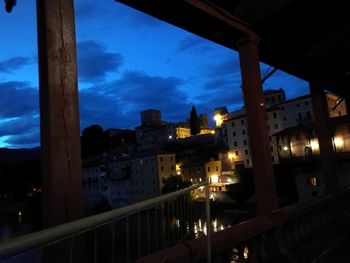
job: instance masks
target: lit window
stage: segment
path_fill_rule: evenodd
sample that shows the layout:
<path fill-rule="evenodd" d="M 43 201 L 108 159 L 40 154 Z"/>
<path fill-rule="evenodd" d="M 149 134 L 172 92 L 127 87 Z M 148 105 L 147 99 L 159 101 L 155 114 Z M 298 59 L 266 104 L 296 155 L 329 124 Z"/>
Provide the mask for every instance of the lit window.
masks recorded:
<path fill-rule="evenodd" d="M 318 185 L 318 181 L 316 177 L 310 177 L 309 179 L 309 183 L 313 186 L 317 186 Z"/>

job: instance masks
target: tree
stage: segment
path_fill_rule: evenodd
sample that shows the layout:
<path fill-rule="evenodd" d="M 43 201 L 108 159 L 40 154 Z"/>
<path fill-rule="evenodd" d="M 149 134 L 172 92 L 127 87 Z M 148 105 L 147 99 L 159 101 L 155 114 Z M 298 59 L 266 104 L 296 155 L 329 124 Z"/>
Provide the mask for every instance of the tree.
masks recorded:
<path fill-rule="evenodd" d="M 200 120 L 196 112 L 196 110 L 194 106 L 193 105 L 190 114 L 190 129 L 191 135 L 196 135 L 200 133 Z"/>
<path fill-rule="evenodd" d="M 242 168 L 240 169 L 236 169 L 236 171 L 235 171 L 239 178 L 239 183 L 235 184 L 227 185 L 227 192 L 230 197 L 234 199 L 238 202 L 241 203 L 247 201 L 255 192 L 254 178 L 252 168 Z"/>
<path fill-rule="evenodd" d="M 82 158 L 84 159 L 93 156 L 99 155 L 108 150 L 109 141 L 108 140 L 108 136 L 103 132 L 103 128 L 101 126 L 97 125 L 91 125 L 83 130 L 81 138 Z"/>
<path fill-rule="evenodd" d="M 163 187 L 161 190 L 162 194 L 164 194 L 172 192 L 185 188 L 189 187 L 191 184 L 192 183 L 188 181 L 184 181 L 182 177 L 177 175 L 173 175 L 164 180 L 163 178 Z"/>

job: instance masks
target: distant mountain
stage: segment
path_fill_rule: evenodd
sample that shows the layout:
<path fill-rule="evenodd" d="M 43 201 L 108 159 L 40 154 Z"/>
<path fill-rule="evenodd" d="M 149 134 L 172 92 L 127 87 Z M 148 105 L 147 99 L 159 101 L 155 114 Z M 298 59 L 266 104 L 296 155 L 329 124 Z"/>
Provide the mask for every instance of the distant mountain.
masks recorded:
<path fill-rule="evenodd" d="M 20 165 L 29 160 L 36 159 L 40 158 L 40 149 L 41 148 L 37 147 L 36 148 L 24 149 L 16 149 L 0 148 L 0 165 L 5 164 L 11 166 L 15 166 Z"/>

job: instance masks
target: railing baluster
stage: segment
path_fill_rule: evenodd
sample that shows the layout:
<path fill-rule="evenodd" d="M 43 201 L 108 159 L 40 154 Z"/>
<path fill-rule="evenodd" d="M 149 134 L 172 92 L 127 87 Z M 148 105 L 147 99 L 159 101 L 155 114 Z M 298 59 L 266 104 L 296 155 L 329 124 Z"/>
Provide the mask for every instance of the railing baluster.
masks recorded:
<path fill-rule="evenodd" d="M 180 239 L 181 238 L 179 234 L 180 232 L 180 224 L 177 223 L 180 222 L 179 213 L 179 198 L 181 197 L 177 197 L 175 200 L 175 213 L 176 217 L 175 215 L 176 224 L 175 233 L 175 237 L 178 243 L 178 239 L 179 241 Z"/>
<path fill-rule="evenodd" d="M 147 222 L 147 239 L 145 240 L 148 240 L 147 245 L 147 254 L 150 254 L 150 245 L 151 241 L 150 232 L 150 221 L 149 214 L 149 210 L 147 210 L 147 220 L 146 218 Z"/>
<path fill-rule="evenodd" d="M 164 247 L 164 243 L 166 242 L 165 234 L 166 232 L 165 225 L 164 220 L 165 222 L 165 203 L 162 203 L 161 206 L 161 214 L 160 212 L 161 220 L 162 227 L 161 230 L 161 240 L 160 244 L 161 244 L 160 248 L 163 248 Z"/>
<path fill-rule="evenodd" d="M 138 232 L 137 236 L 138 244 L 138 258 L 142 257 L 141 256 L 141 235 L 140 220 L 140 213 L 141 212 L 137 213 L 137 224 Z"/>
<path fill-rule="evenodd" d="M 209 184 L 209 180 L 207 180 L 207 185 L 205 186 L 206 204 L 206 216 L 207 234 L 207 263 L 211 263 L 211 230 L 210 211 L 210 201 L 209 196 L 210 198 Z"/>
<path fill-rule="evenodd" d="M 70 263 L 74 262 L 73 261 L 73 245 L 74 237 L 71 237 L 68 242 L 69 242 L 69 251 Z"/>
<path fill-rule="evenodd" d="M 94 231 L 94 263 L 98 262 L 97 261 L 97 242 L 96 233 L 96 229 L 92 230 Z"/>
<path fill-rule="evenodd" d="M 115 237 L 116 233 L 114 232 L 116 231 L 115 226 L 116 223 L 114 221 L 112 224 L 112 262 L 114 263 L 115 261 L 115 252 L 116 248 Z"/>
<path fill-rule="evenodd" d="M 129 236 L 129 216 L 127 216 L 126 219 L 126 244 L 127 262 L 130 262 L 130 254 L 129 251 L 130 253 L 129 249 L 130 251 Z"/>
<path fill-rule="evenodd" d="M 171 245 L 170 236 L 169 221 L 170 216 L 169 215 L 169 205 L 170 201 L 168 201 L 166 207 L 167 205 L 167 211 L 166 224 L 167 240 L 169 245 Z"/>
<path fill-rule="evenodd" d="M 176 244 L 175 228 L 171 229 L 170 227 L 171 235 L 172 244 Z M 176 199 L 172 200 L 172 203 L 171 210 L 172 208 L 171 221 L 175 220 L 174 219 L 174 214 L 175 204 L 175 200 Z"/>
<path fill-rule="evenodd" d="M 155 239 L 156 237 L 155 242 L 155 250 L 158 250 L 158 211 L 157 206 L 156 204 L 154 213 L 155 219 L 155 226 L 154 224 L 156 236 Z"/>

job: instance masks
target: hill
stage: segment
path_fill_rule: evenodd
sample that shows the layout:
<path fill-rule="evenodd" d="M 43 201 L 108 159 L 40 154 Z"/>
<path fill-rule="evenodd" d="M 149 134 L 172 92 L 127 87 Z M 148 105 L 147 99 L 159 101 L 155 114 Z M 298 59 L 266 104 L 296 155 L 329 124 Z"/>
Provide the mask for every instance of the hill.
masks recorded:
<path fill-rule="evenodd" d="M 5 164 L 9 166 L 17 166 L 21 165 L 27 161 L 40 158 L 40 149 L 41 148 L 37 147 L 36 148 L 24 149 L 18 149 L 0 148 L 0 165 L 4 165 Z"/>

